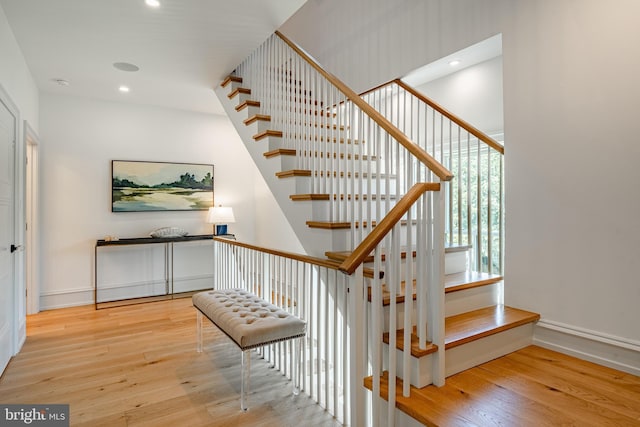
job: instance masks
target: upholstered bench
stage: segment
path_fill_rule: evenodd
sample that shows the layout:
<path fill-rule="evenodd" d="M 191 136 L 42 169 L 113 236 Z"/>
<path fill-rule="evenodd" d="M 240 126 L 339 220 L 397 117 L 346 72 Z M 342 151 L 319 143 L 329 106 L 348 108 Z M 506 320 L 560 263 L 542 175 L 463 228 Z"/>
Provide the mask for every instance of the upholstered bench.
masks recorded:
<path fill-rule="evenodd" d="M 306 334 L 306 323 L 300 319 L 248 292 L 242 289 L 226 289 L 200 292 L 192 296 L 193 305 L 197 310 L 197 351 L 202 352 L 202 328 L 203 314 L 207 318 L 238 345 L 242 352 L 241 365 L 241 410 L 247 410 L 247 395 L 249 391 L 250 375 L 250 350 L 267 345 L 287 340 L 294 339 L 294 361 L 292 365 L 293 393 L 298 395 L 299 389 L 300 363 L 301 345 L 296 338 L 303 338 Z"/>

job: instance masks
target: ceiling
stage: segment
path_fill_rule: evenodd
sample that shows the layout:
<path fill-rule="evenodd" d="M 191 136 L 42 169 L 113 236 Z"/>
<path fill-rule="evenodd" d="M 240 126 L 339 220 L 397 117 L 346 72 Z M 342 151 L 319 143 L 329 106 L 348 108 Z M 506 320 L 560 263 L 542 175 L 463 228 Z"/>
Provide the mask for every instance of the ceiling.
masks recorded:
<path fill-rule="evenodd" d="M 303 4 L 305 0 L 162 0 L 159 8 L 151 8 L 141 0 L 0 0 L 2 7 L 39 90 L 45 92 L 217 114 L 225 114 L 212 89 L 262 42 L 279 27 Z M 112 65 L 118 62 L 132 63 L 140 67 L 138 72 L 120 71 Z M 122 84 L 130 87 L 130 93 L 121 93 L 118 89 Z M 54 79 L 63 79 L 69 82 L 68 86 L 60 86 Z"/>
<path fill-rule="evenodd" d="M 498 34 L 480 42 L 439 59 L 418 69 L 413 71 L 402 78 L 404 82 L 414 87 L 418 87 L 424 84 L 474 65 L 502 55 L 502 35 Z"/>

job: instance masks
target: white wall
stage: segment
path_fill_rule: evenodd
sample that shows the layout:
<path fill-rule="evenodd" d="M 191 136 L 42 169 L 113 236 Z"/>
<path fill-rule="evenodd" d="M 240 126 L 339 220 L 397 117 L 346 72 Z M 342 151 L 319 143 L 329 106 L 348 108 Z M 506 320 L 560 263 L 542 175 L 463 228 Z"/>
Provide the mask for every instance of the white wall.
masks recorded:
<path fill-rule="evenodd" d="M 390 2 L 383 0 L 309 1 L 280 30 L 303 47 L 358 92 L 375 86 L 491 36 L 502 32 L 506 155 L 506 303 L 541 313 L 543 321 L 595 341 L 607 340 L 636 352 L 631 363 L 640 371 L 640 310 L 640 288 L 635 260 L 640 240 L 640 199 L 638 195 L 640 146 L 637 142 L 640 126 L 637 116 L 640 109 L 640 57 L 638 53 L 640 3 L 635 0 L 604 1 L 598 0 L 482 0 L 409 0 Z M 615 364 L 615 351 L 602 357 Z"/>
<path fill-rule="evenodd" d="M 30 71 L 27 66 L 23 55 L 16 41 L 2 8 L 0 6 L 0 85 L 13 104 L 17 107 L 20 121 L 17 125 L 16 162 L 16 177 L 17 199 L 15 236 L 14 240 L 19 244 L 24 244 L 25 204 L 25 161 L 25 148 L 23 130 L 25 120 L 37 132 L 39 121 L 38 117 L 39 103 L 38 91 Z M 16 252 L 16 289 L 15 302 L 16 310 L 15 317 L 17 321 L 15 342 L 17 351 L 26 337 L 25 267 L 25 252 Z"/>
<path fill-rule="evenodd" d="M 3 10 L 0 5 L 0 58 L 2 58 L 0 65 L 0 82 L 20 111 L 21 119 L 27 120 L 33 129 L 37 132 L 39 124 L 38 119 L 39 106 L 38 102 L 38 91 L 30 71 L 28 68 L 23 55 L 17 43 Z"/>
<path fill-rule="evenodd" d="M 503 132 L 504 128 L 503 96 L 502 57 L 498 56 L 420 85 L 416 89 L 448 110 L 482 131 L 490 135 Z"/>
<path fill-rule="evenodd" d="M 41 199 L 42 223 L 41 309 L 93 303 L 93 253 L 95 241 L 109 235 L 124 237 L 140 237 L 159 227 L 176 226 L 184 228 L 191 234 L 211 233 L 211 226 L 205 222 L 206 211 L 185 212 L 111 213 L 111 160 L 143 160 L 214 164 L 215 202 L 234 207 L 236 222 L 228 227 L 240 240 L 253 242 L 255 234 L 255 205 L 254 190 L 256 168 L 227 117 L 101 101 L 42 93 L 41 98 L 40 125 L 42 178 Z"/>

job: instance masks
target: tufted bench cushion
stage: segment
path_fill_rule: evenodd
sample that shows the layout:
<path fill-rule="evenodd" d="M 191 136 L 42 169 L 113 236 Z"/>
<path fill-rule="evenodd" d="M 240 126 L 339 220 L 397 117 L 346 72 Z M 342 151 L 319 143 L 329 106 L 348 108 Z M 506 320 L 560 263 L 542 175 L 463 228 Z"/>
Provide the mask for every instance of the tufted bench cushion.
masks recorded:
<path fill-rule="evenodd" d="M 250 293 L 242 289 L 225 289 L 200 292 L 192 297 L 193 305 L 236 343 L 243 350 L 249 349 L 289 339 L 305 336 L 306 332 L 306 323 L 298 318 Z"/>

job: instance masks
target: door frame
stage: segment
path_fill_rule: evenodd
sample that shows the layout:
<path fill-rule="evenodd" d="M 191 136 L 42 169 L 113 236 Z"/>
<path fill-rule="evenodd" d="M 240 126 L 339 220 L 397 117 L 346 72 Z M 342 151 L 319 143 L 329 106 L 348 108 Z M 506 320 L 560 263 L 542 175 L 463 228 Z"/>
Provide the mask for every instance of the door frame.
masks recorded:
<path fill-rule="evenodd" d="M 25 224 L 24 213 L 25 154 L 20 123 L 20 111 L 1 83 L 0 86 L 0 102 L 5 105 L 14 118 L 15 137 L 14 158 L 14 174 L 13 193 L 14 213 L 13 238 L 14 244 L 24 247 L 24 228 Z M 26 339 L 26 312 L 25 295 L 21 291 L 25 289 L 25 261 L 24 250 L 14 252 L 13 263 L 13 286 L 11 298 L 14 302 L 11 315 L 12 355 L 17 354 Z"/>
<path fill-rule="evenodd" d="M 25 228 L 25 271 L 26 293 L 26 314 L 35 314 L 40 311 L 40 307 L 39 244 L 39 151 L 40 141 L 38 135 L 25 119 L 23 131 L 26 163 L 25 168 L 25 217 L 26 221 Z"/>

